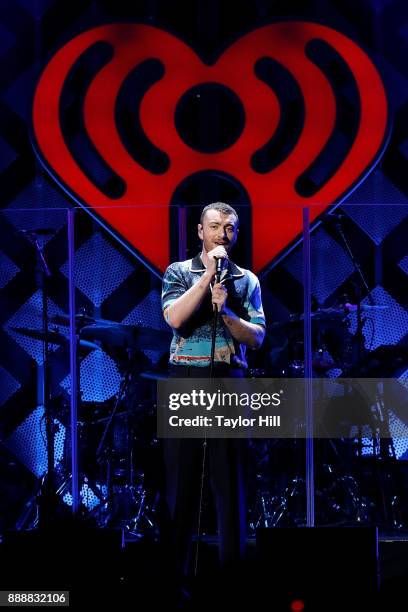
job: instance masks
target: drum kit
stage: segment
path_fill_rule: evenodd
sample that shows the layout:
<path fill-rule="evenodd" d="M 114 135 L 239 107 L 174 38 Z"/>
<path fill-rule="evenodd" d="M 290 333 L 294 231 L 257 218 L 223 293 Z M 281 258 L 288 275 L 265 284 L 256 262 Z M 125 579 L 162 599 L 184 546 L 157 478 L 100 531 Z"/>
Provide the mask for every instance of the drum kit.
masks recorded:
<path fill-rule="evenodd" d="M 82 311 L 75 316 L 78 353 L 84 355 L 93 350 L 102 350 L 115 360 L 121 376 L 120 387 L 115 398 L 106 402 L 88 402 L 78 398 L 78 419 L 80 472 L 83 492 L 92 490 L 94 502 L 87 508 L 87 517 L 99 527 L 121 527 L 129 538 L 158 537 L 158 520 L 160 459 L 159 446 L 156 438 L 155 397 L 155 381 L 166 376 L 166 368 L 154 367 L 143 351 L 157 350 L 167 354 L 171 339 L 170 332 L 96 318 Z M 391 364 L 390 368 L 408 366 L 408 351 L 397 347 L 382 347 L 370 352 L 362 350 L 360 337 L 350 332 L 350 315 L 357 307 L 349 303 L 333 308 L 320 308 L 311 314 L 313 345 L 313 377 L 375 377 L 393 374 L 383 372 L 384 363 Z M 299 470 L 286 470 L 286 466 L 293 465 L 293 447 L 287 448 L 281 439 L 253 443 L 254 465 L 252 501 L 249 514 L 249 529 L 287 524 L 302 524 L 304 513 L 305 481 Z M 326 441 L 322 451 L 321 473 L 317 479 L 316 498 L 322 523 L 350 522 L 358 524 L 370 522 L 375 504 L 370 496 L 362 494 L 354 459 L 355 453 L 361 460 L 362 452 L 353 453 L 352 461 L 346 467 L 340 457 L 350 452 L 350 441 Z M 296 314 L 286 320 L 272 323 L 267 330 L 271 336 L 282 334 L 286 339 L 284 357 L 277 360 L 278 365 L 268 370 L 251 370 L 250 376 L 268 375 L 295 378 L 304 376 L 303 314 Z M 60 346 L 69 346 L 69 316 L 57 315 L 51 318 L 47 342 Z M 69 491 L 70 473 L 70 435 L 66 433 L 64 459 L 58 469 L 58 491 L 61 498 Z M 380 445 L 382 463 L 395 461 L 395 451 L 386 421 L 384 430 L 388 446 Z M 70 415 L 67 401 L 58 402 L 54 416 L 69 430 Z M 394 524 L 401 511 L 396 496 L 384 513 L 385 519 Z M 270 466 L 271 456 L 283 454 L 286 475 L 284 483 L 276 474 L 276 461 Z M 28 337 L 43 341 L 44 331 L 19 327 L 12 330 Z M 301 446 L 296 451 L 302 462 L 304 454 L 301 441 L 289 441 Z M 361 307 L 366 310 L 383 309 L 383 306 L 370 305 Z M 367 408 L 367 425 L 372 427 L 372 416 Z M 350 427 L 355 426 L 351 414 Z"/>
<path fill-rule="evenodd" d="M 363 358 L 368 354 L 364 347 L 365 339 L 361 329 L 353 335 L 350 330 L 351 324 L 350 316 L 358 310 L 364 313 L 384 311 L 388 306 L 365 304 L 357 305 L 346 302 L 336 307 L 319 308 L 311 313 L 312 343 L 313 348 L 312 361 L 313 374 L 317 377 L 331 376 L 331 371 L 335 370 L 335 375 L 345 377 L 364 375 L 366 365 Z M 268 328 L 271 334 L 284 334 L 286 351 L 283 357 L 282 367 L 278 372 L 275 368 L 276 375 L 292 377 L 302 377 L 304 373 L 304 347 L 303 336 L 304 314 L 293 314 L 287 319 L 272 323 Z M 362 319 L 361 328 L 365 325 Z M 277 350 L 275 357 L 280 355 Z"/>
<path fill-rule="evenodd" d="M 133 325 L 127 325 L 104 319 L 92 317 L 82 311 L 75 316 L 78 356 L 83 357 L 95 350 L 103 351 L 115 361 L 120 375 L 120 385 L 115 397 L 105 402 L 83 401 L 81 392 L 78 397 L 78 450 L 82 505 L 81 510 L 85 518 L 99 527 L 119 527 L 125 530 L 129 538 L 156 537 L 158 530 L 156 517 L 158 502 L 158 443 L 155 437 L 156 421 L 154 398 L 156 381 L 166 376 L 165 370 L 155 367 L 143 351 L 168 351 L 172 336 L 170 332 Z M 60 500 L 70 500 L 71 464 L 70 408 L 67 397 L 51 395 L 50 404 L 54 422 L 59 421 L 66 429 L 63 458 L 56 467 L 53 477 L 55 490 Z M 48 320 L 47 344 L 69 348 L 69 315 L 55 315 Z M 44 330 L 15 326 L 12 331 L 33 339 L 44 341 Z"/>
<path fill-rule="evenodd" d="M 393 384 L 385 386 L 375 405 L 370 405 L 357 399 L 354 391 L 345 390 L 336 407 L 336 399 L 330 406 L 330 415 L 335 408 L 341 408 L 341 420 L 345 428 L 345 438 L 315 440 L 315 516 L 317 524 L 376 524 L 388 529 L 408 528 L 407 499 L 404 495 L 406 463 L 398 460 L 390 430 L 390 409 L 408 427 L 406 410 L 407 398 L 406 388 Z M 408 370 L 408 348 L 401 346 L 381 346 L 373 350 L 366 350 L 363 332 L 364 314 L 385 310 L 387 306 L 372 304 L 355 305 L 346 302 L 337 307 L 318 309 L 311 313 L 312 343 L 312 376 L 320 379 L 329 378 L 351 379 L 360 378 L 398 378 L 401 373 Z M 277 440 L 251 440 L 253 472 L 250 479 L 253 483 L 249 522 L 250 531 L 255 532 L 258 527 L 293 526 L 306 524 L 305 440 Z M 253 375 L 293 378 L 304 378 L 304 346 L 303 337 L 304 315 L 300 313 L 270 324 L 270 335 L 283 339 L 281 346 L 272 350 L 269 370 L 255 370 Z M 362 319 L 356 333 L 351 333 L 351 316 L 358 309 Z M 285 472 L 276 478 L 276 465 L 285 465 Z"/>

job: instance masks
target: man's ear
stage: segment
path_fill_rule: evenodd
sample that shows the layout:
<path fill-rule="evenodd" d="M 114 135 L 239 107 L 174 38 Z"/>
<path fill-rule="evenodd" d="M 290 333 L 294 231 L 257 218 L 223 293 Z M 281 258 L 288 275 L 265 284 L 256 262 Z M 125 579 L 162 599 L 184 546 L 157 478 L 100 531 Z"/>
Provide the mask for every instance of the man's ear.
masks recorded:
<path fill-rule="evenodd" d="M 199 223 L 197 227 L 198 229 L 198 235 L 201 240 L 203 239 L 203 228 L 202 224 Z"/>

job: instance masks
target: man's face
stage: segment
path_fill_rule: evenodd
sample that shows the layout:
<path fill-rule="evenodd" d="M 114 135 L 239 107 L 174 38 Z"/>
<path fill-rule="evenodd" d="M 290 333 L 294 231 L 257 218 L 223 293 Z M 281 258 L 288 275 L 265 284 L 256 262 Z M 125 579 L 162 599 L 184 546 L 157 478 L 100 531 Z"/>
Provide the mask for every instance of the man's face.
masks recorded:
<path fill-rule="evenodd" d="M 233 214 L 225 214 L 217 210 L 210 209 L 204 214 L 203 223 L 198 225 L 198 236 L 203 242 L 204 249 L 208 252 L 220 245 L 224 246 L 228 253 L 237 240 L 238 232 L 238 218 Z"/>

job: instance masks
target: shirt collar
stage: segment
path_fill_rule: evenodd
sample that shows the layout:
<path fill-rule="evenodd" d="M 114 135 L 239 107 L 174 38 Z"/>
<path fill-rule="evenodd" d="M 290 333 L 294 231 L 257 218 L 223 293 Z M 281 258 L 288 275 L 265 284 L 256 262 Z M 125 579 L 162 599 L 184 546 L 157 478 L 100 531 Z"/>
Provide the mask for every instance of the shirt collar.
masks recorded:
<path fill-rule="evenodd" d="M 222 280 L 226 280 L 228 278 L 239 278 L 244 276 L 244 271 L 232 261 L 228 259 L 228 275 Z M 206 269 L 201 259 L 200 254 L 197 254 L 191 261 L 190 268 L 190 272 L 198 273 L 199 272 L 205 272 Z"/>

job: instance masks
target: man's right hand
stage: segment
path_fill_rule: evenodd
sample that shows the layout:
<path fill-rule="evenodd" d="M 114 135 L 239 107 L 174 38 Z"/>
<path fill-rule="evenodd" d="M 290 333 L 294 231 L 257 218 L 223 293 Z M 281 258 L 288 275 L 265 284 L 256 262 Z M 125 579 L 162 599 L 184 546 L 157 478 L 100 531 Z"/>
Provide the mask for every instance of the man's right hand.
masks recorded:
<path fill-rule="evenodd" d="M 207 253 L 209 263 L 207 267 L 207 271 L 211 273 L 212 277 L 216 274 L 216 259 L 220 258 L 228 261 L 228 255 L 226 250 L 224 246 L 220 245 Z"/>

